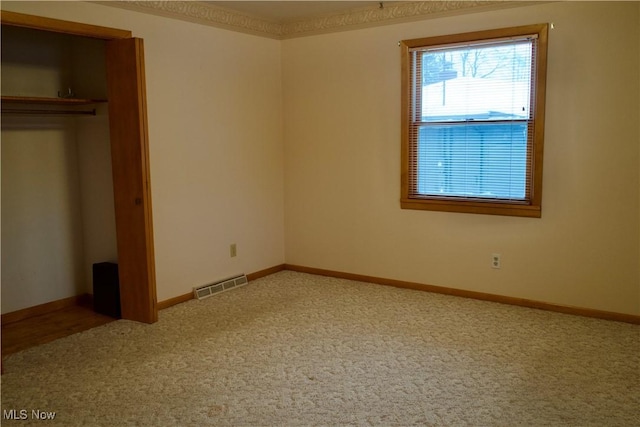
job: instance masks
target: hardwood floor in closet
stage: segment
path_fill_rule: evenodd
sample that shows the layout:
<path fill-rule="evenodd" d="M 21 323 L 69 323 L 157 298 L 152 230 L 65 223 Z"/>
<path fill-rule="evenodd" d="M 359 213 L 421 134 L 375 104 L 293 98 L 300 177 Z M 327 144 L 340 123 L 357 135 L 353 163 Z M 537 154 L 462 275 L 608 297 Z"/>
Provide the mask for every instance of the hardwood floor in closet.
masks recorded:
<path fill-rule="evenodd" d="M 2 357 L 35 346 L 42 344 L 108 323 L 117 319 L 95 312 L 90 306 L 82 305 L 75 305 L 58 310 L 49 313 L 2 325 Z"/>

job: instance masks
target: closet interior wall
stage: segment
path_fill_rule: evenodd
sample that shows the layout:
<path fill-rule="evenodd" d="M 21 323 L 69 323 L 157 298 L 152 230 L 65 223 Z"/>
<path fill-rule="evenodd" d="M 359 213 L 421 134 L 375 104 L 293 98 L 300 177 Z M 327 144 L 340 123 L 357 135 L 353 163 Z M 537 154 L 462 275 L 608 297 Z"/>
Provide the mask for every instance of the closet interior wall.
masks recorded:
<path fill-rule="evenodd" d="M 83 110 L 96 109 L 96 116 L 42 114 L 2 115 L 1 152 L 1 246 L 2 314 L 65 298 L 92 292 L 92 263 L 117 260 L 117 251 L 109 131 L 108 109 L 105 102 L 72 108 Z M 106 100 L 105 44 L 102 40 L 2 25 L 2 96 L 12 96 L 54 98 L 71 94 L 77 98 Z M 69 107 L 25 105 L 18 108 L 57 109 Z M 10 106 L 3 102 L 3 110 Z"/>

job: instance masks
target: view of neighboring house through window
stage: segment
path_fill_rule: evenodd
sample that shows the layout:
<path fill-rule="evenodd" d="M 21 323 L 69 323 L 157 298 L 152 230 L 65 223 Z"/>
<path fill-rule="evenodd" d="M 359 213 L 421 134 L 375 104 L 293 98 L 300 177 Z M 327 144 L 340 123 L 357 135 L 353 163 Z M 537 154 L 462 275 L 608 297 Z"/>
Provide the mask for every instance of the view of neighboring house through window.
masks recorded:
<path fill-rule="evenodd" d="M 529 216 L 540 216 L 541 179 L 544 96 L 544 73 L 546 64 L 546 25 L 540 25 L 407 41 L 403 42 L 403 63 L 405 75 L 403 81 L 403 208 L 409 208 Z"/>

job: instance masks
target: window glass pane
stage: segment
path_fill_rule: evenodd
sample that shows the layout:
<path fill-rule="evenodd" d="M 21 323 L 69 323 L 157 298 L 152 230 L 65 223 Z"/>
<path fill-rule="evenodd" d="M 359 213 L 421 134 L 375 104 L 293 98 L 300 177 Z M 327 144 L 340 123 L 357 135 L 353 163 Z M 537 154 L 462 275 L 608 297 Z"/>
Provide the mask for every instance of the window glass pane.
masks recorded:
<path fill-rule="evenodd" d="M 422 88 L 422 121 L 500 120 L 505 119 L 524 119 L 529 118 L 531 73 L 532 41 L 522 40 L 471 47 L 466 46 L 444 49 L 432 49 L 420 52 L 422 68 L 418 74 L 421 78 Z"/>
<path fill-rule="evenodd" d="M 527 146 L 527 122 L 513 122 L 511 123 L 481 123 L 470 125 L 423 125 L 418 129 L 417 152 L 417 193 L 426 196 L 451 196 L 524 200 L 526 192 Z"/>

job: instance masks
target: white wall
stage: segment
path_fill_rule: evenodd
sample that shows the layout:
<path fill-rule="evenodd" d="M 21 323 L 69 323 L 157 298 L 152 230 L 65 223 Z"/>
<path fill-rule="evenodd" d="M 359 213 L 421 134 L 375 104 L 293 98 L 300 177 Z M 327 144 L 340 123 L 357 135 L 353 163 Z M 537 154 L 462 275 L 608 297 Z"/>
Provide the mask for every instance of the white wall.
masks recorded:
<path fill-rule="evenodd" d="M 37 124 L 31 119 L 7 119 L 3 117 L 2 144 L 2 313 L 76 295 L 84 292 L 82 239 L 82 217 L 79 196 L 78 166 L 75 133 L 72 119 L 43 119 Z"/>
<path fill-rule="evenodd" d="M 145 41 L 145 54 L 150 160 L 158 300 L 162 301 L 191 291 L 193 287 L 242 272 L 253 272 L 284 263 L 282 109 L 280 59 L 280 42 L 146 14 L 84 2 L 3 2 L 1 9 L 128 30 Z M 238 256 L 230 259 L 228 246 L 237 243 Z"/>
<path fill-rule="evenodd" d="M 283 41 L 283 67 L 285 134 L 285 224 L 286 258 L 288 263 L 555 303 L 625 313 L 640 314 L 639 165 L 639 3 L 563 2 L 451 17 Z M 550 32 L 542 219 L 404 210 L 400 210 L 400 63 L 399 40 L 528 24 L 553 22 L 556 28 Z M 502 254 L 502 270 L 490 269 L 490 257 L 493 252 Z"/>
<path fill-rule="evenodd" d="M 92 267 L 94 263 L 109 262 L 117 262 L 118 258 L 113 188 L 109 131 L 109 119 L 106 105 L 99 105 L 96 116 L 79 117 L 75 118 L 75 129 L 77 142 L 80 201 L 82 210 L 84 287 L 86 293 L 93 293 L 93 280 Z"/>

